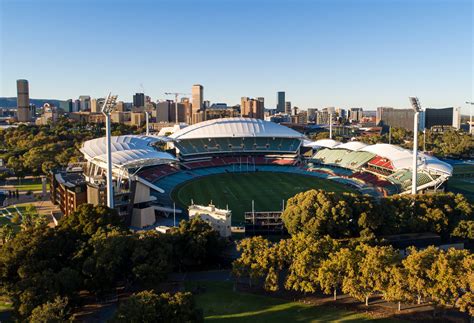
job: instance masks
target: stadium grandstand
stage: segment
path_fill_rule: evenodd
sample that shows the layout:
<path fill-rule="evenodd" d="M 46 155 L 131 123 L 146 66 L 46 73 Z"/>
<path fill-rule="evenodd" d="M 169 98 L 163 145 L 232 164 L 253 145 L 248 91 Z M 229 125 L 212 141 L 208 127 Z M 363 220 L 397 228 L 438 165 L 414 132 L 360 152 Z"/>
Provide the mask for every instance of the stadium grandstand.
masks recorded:
<path fill-rule="evenodd" d="M 337 186 L 341 190 L 357 191 L 374 196 L 409 193 L 411 186 L 411 152 L 398 146 L 383 144 L 369 145 L 355 141 L 342 143 L 329 139 L 310 141 L 294 130 L 272 122 L 247 118 L 227 118 L 206 121 L 179 129 L 167 137 L 148 135 L 132 135 L 112 137 L 112 169 L 115 206 L 133 228 L 146 228 L 155 226 L 156 214 L 168 216 L 174 214 L 182 217 L 186 213 L 184 204 L 175 209 L 174 193 L 185 183 L 214 175 L 240 173 L 268 172 L 307 177 L 312 182 L 320 181 L 319 187 Z M 84 142 L 81 149 L 85 162 L 83 166 L 84 177 L 87 184 L 87 203 L 105 204 L 106 146 L 105 137 Z M 419 191 L 439 190 L 452 172 L 451 166 L 431 156 L 420 153 L 417 182 Z M 278 204 L 275 209 L 262 211 L 279 211 Z M 303 153 L 309 149 L 310 154 Z"/>
<path fill-rule="evenodd" d="M 311 142 L 311 147 L 317 151 L 308 164 L 310 170 L 337 174 L 344 170 L 349 170 L 353 173 L 350 177 L 358 179 L 368 184 L 381 188 L 387 194 L 401 193 L 406 194 L 410 193 L 412 184 L 412 165 L 413 155 L 411 151 L 394 145 L 384 144 L 369 145 L 359 142 L 341 143 L 328 139 Z M 432 156 L 420 152 L 417 157 L 418 161 L 417 186 L 417 191 L 439 190 L 452 174 L 452 166 Z"/>

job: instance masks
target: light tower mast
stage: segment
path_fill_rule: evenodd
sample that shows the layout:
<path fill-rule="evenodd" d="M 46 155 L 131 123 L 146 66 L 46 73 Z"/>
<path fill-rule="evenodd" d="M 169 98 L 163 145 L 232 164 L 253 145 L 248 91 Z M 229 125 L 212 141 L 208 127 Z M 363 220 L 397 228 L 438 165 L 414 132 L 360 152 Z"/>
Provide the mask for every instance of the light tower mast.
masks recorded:
<path fill-rule="evenodd" d="M 114 208 L 114 194 L 112 176 L 112 163 L 111 140 L 111 117 L 110 115 L 116 105 L 117 95 L 113 95 L 109 93 L 106 98 L 102 107 L 102 112 L 105 116 L 106 120 L 106 143 L 107 165 L 107 175 L 106 179 L 107 195 L 107 206 L 110 208 Z"/>
<path fill-rule="evenodd" d="M 417 156 L 418 152 L 418 120 L 419 114 L 422 110 L 421 106 L 417 97 L 409 97 L 410 102 L 412 107 L 414 111 L 414 127 L 413 150 L 413 154 L 412 177 L 412 188 L 411 193 L 416 195 L 417 191 L 417 168 L 418 160 Z"/>

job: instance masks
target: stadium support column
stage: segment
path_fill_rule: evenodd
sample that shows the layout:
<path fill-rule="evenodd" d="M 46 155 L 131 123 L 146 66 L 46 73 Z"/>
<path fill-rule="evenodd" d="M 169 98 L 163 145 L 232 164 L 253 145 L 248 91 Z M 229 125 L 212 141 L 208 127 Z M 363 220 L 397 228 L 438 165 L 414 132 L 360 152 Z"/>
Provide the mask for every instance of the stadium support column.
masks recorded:
<path fill-rule="evenodd" d="M 114 194 L 112 178 L 112 162 L 111 139 L 111 119 L 110 114 L 114 108 L 116 103 L 117 96 L 109 94 L 104 102 L 102 109 L 102 113 L 105 115 L 106 121 L 106 143 L 107 165 L 107 175 L 106 179 L 107 191 L 107 206 L 110 208 L 114 208 Z"/>
<path fill-rule="evenodd" d="M 417 156 L 418 150 L 418 122 L 419 112 L 421 111 L 421 107 L 418 98 L 414 97 L 409 97 L 411 104 L 414 111 L 414 128 L 413 133 L 414 131 L 413 138 L 413 154 L 412 177 L 412 188 L 411 193 L 416 195 L 417 191 L 417 166 L 418 160 Z"/>
<path fill-rule="evenodd" d="M 106 114 L 106 141 L 107 163 L 107 206 L 110 208 L 114 208 L 113 191 L 112 173 L 111 142 L 111 121 L 110 114 Z"/>

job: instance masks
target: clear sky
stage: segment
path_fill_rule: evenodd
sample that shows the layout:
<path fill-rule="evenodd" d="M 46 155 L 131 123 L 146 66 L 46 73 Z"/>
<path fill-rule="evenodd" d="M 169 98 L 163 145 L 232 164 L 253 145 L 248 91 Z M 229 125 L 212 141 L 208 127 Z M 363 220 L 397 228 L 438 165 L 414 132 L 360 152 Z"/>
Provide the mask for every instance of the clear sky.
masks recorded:
<path fill-rule="evenodd" d="M 332 106 L 374 108 L 378 106 L 407 107 L 409 95 L 418 95 L 423 106 L 463 106 L 465 100 L 473 98 L 473 0 L 286 0 L 250 1 L 216 0 L 185 1 L 29 0 L 0 0 L 0 51 L 1 63 L 0 96 L 16 96 L 16 79 L 25 78 L 30 81 L 30 97 L 35 98 L 76 98 L 80 95 L 103 96 L 109 91 L 119 95 L 119 99 L 131 101 L 133 93 L 142 89 L 155 100 L 165 98 L 164 91 L 190 92 L 192 84 L 199 83 L 204 86 L 204 97 L 212 102 L 240 103 L 240 96 L 265 97 L 267 108 L 276 106 L 276 92 L 284 89 L 288 101 L 302 108 Z"/>

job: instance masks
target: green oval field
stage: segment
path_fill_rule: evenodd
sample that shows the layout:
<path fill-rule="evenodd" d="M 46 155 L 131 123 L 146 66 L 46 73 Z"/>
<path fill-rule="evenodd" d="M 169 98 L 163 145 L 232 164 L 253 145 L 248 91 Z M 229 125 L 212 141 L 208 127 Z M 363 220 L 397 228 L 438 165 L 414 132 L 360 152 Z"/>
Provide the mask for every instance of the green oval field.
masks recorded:
<path fill-rule="evenodd" d="M 297 174 L 265 172 L 257 172 L 255 173 L 230 173 L 206 176 L 192 181 L 187 182 L 175 188 L 171 194 L 173 199 L 180 207 L 185 208 L 191 204 L 192 199 L 195 204 L 208 205 L 211 201 L 217 208 L 225 208 L 228 206 L 232 213 L 232 221 L 233 225 L 238 225 L 243 224 L 244 217 L 244 213 L 252 210 L 252 201 L 254 199 L 255 211 L 278 211 L 282 209 L 283 201 L 293 196 L 298 193 L 313 189 L 323 189 L 328 191 L 341 192 L 355 192 L 355 190 L 342 184 L 329 180 L 322 179 L 311 176 L 306 176 Z"/>

